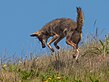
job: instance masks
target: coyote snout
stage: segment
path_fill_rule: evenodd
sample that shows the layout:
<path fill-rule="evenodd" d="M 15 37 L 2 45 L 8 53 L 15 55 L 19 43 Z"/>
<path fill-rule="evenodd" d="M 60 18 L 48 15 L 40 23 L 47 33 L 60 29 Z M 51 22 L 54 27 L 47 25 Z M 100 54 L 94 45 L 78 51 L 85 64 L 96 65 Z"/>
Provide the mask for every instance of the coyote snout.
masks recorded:
<path fill-rule="evenodd" d="M 54 50 L 51 45 L 51 43 L 55 42 L 54 43 L 54 45 L 57 49 L 61 48 L 57 45 L 65 36 L 66 38 L 66 43 L 71 46 L 78 51 L 76 52 L 79 53 L 78 48 L 78 44 L 80 41 L 82 37 L 81 38 L 82 32 L 82 27 L 84 22 L 84 18 L 83 13 L 80 7 L 78 7 L 77 10 L 77 22 L 76 22 L 69 18 L 64 18 L 56 19 L 52 21 L 45 25 L 42 29 L 37 32 L 34 33 L 30 36 L 35 37 L 37 37 L 41 43 L 42 44 L 42 48 L 45 48 L 46 47 L 46 43 L 47 45 L 53 53 L 54 51 Z M 47 43 L 48 38 L 52 36 L 53 38 Z"/>
<path fill-rule="evenodd" d="M 42 44 L 42 48 L 45 48 L 46 46 L 46 42 L 42 36 L 38 33 L 36 33 L 38 32 L 34 33 L 31 35 L 29 36 L 33 37 L 37 37 L 41 43 Z"/>

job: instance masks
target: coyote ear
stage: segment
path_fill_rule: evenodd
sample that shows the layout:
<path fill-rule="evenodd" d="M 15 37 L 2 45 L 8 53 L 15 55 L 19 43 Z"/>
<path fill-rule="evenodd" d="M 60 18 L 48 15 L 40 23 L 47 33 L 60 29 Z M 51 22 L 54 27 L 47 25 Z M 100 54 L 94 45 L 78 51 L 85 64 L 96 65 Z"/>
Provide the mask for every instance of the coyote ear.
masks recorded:
<path fill-rule="evenodd" d="M 79 7 L 75 7 L 77 8 L 77 13 L 79 13 Z"/>
<path fill-rule="evenodd" d="M 80 8 L 76 7 L 78 11 L 78 9 Z"/>

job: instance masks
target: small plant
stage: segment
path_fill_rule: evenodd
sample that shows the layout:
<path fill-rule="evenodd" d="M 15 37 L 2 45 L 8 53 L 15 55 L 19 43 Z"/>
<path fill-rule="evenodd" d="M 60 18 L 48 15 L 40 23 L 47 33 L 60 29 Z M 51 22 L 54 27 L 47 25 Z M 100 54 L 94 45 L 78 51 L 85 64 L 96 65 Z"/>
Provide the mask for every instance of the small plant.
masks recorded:
<path fill-rule="evenodd" d="M 92 47 L 90 47 L 87 49 L 86 50 L 84 53 L 85 54 L 92 54 L 90 55 L 94 54 L 98 54 L 96 55 L 103 54 L 104 56 L 109 53 L 109 37 L 107 36 L 106 36 L 104 41 L 100 40 L 95 43 L 94 44 Z M 99 42 L 99 43 L 98 44 L 98 42 Z M 96 45 L 97 44 L 99 45 Z"/>
<path fill-rule="evenodd" d="M 20 78 L 23 80 L 27 80 L 36 76 L 37 76 L 36 72 L 33 70 L 28 71 L 30 70 L 22 70 L 24 71 L 20 71 L 19 74 Z"/>
<path fill-rule="evenodd" d="M 26 71 L 21 71 L 20 74 L 21 79 L 26 80 L 30 77 L 31 73 L 32 72 L 28 71 L 24 70 Z"/>
<path fill-rule="evenodd" d="M 6 71 L 7 69 L 7 65 L 5 63 L 2 67 L 2 69 Z"/>
<path fill-rule="evenodd" d="M 3 82 L 3 79 L 5 78 L 1 77 L 0 78 L 0 82 Z"/>
<path fill-rule="evenodd" d="M 16 71 L 17 69 L 18 68 L 14 65 L 9 65 L 8 68 L 10 72 Z"/>
<path fill-rule="evenodd" d="M 101 53 L 105 54 L 104 55 L 104 56 L 109 53 L 109 37 L 107 36 L 106 35 L 104 43 L 102 40 L 99 40 L 101 46 L 102 47 L 98 49 L 102 52 Z"/>
<path fill-rule="evenodd" d="M 89 77 L 91 81 L 92 82 L 99 82 L 99 80 L 91 77 Z"/>

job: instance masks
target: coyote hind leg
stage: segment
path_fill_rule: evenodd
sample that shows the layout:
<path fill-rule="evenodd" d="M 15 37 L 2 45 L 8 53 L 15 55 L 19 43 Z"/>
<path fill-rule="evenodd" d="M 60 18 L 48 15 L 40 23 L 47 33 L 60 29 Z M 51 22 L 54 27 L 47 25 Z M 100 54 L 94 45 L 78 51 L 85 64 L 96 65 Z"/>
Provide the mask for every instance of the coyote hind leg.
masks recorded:
<path fill-rule="evenodd" d="M 64 37 L 65 36 L 61 36 L 57 39 L 56 40 L 54 43 L 54 46 L 58 49 L 59 49 L 61 48 L 57 45 L 59 41 L 60 42 Z"/>
<path fill-rule="evenodd" d="M 72 41 L 67 39 L 66 42 L 67 44 L 71 46 L 75 49 L 76 49 L 76 55 L 73 56 L 77 61 L 79 56 L 79 51 L 78 44 L 73 43 Z"/>
<path fill-rule="evenodd" d="M 54 50 L 51 45 L 51 43 L 55 41 L 58 37 L 57 33 L 56 35 L 53 36 L 53 37 L 47 44 L 51 51 L 54 52 Z"/>
<path fill-rule="evenodd" d="M 80 53 L 79 52 L 79 47 L 78 49 L 77 47 L 76 52 L 77 53 L 75 58 L 77 61 Z"/>

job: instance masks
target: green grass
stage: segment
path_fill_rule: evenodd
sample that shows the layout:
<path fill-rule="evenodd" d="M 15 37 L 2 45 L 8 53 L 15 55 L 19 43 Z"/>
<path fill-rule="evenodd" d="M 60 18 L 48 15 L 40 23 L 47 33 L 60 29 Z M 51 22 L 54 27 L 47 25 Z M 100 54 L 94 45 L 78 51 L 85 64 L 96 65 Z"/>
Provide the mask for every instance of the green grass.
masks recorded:
<path fill-rule="evenodd" d="M 109 82 L 109 39 L 106 35 L 105 41 L 99 40 L 91 40 L 91 42 L 86 42 L 81 45 L 80 50 L 80 56 L 77 63 L 73 57 L 74 51 L 71 49 L 62 49 L 58 52 L 51 55 L 47 55 L 43 54 L 43 56 L 39 57 L 33 57 L 29 59 L 21 60 L 23 59 L 18 59 L 18 61 L 16 62 L 7 63 L 3 62 L 0 65 L 0 67 L 3 67 L 0 70 L 0 82 Z M 12 59 L 9 61 L 13 61 Z"/>

